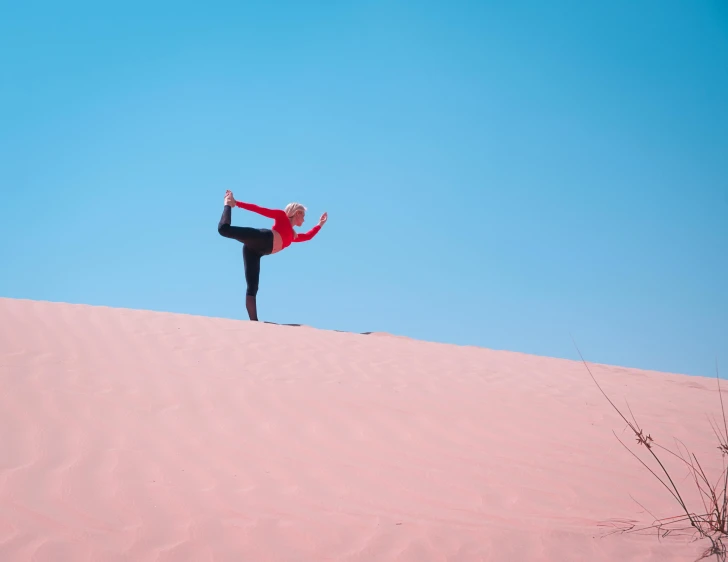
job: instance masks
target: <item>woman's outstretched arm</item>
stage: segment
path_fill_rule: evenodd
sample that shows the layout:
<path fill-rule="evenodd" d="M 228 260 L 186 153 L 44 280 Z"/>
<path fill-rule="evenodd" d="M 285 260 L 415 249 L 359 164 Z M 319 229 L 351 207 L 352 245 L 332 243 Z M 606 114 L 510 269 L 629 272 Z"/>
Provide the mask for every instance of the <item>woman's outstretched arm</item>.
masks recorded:
<path fill-rule="evenodd" d="M 303 233 L 297 233 L 292 242 L 304 242 L 310 240 L 320 231 L 321 227 L 317 225 L 307 232 Z"/>
<path fill-rule="evenodd" d="M 324 213 L 321 217 L 319 223 L 307 232 L 305 233 L 299 233 L 294 237 L 293 242 L 304 242 L 310 240 L 321 230 L 322 226 L 326 223 L 327 219 L 327 213 Z"/>
<path fill-rule="evenodd" d="M 246 210 L 251 211 L 266 217 L 274 219 L 279 217 L 281 214 L 285 215 L 285 211 L 277 209 L 271 209 L 263 207 L 250 203 L 245 203 L 240 201 L 236 201 L 235 205 Z"/>
<path fill-rule="evenodd" d="M 279 218 L 282 213 L 285 217 L 285 212 L 282 210 L 270 209 L 250 203 L 246 203 L 235 200 L 231 191 L 227 189 L 226 194 L 226 203 L 229 202 L 236 206 L 259 214 L 268 218 L 274 219 Z"/>

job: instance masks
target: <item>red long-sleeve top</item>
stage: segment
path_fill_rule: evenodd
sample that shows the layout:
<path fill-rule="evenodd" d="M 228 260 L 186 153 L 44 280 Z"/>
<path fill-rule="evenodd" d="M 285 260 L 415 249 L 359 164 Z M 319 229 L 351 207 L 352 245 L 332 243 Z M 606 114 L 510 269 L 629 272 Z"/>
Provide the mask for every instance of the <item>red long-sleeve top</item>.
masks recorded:
<path fill-rule="evenodd" d="M 287 247 L 293 242 L 304 242 L 312 239 L 321 229 L 320 225 L 315 226 L 307 232 L 303 233 L 295 233 L 288 217 L 283 210 L 266 208 L 253 204 L 236 201 L 236 206 L 259 214 L 266 217 L 274 220 L 274 224 L 272 228 L 280 234 L 282 241 L 282 249 Z"/>

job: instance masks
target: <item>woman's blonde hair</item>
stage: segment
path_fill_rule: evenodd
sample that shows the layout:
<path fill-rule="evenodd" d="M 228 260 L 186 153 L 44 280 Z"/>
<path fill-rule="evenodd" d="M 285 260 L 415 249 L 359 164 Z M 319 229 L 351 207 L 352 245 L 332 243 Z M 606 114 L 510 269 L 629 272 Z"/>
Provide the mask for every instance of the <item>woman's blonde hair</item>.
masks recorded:
<path fill-rule="evenodd" d="M 308 209 L 301 204 L 293 202 L 288 204 L 285 208 L 285 212 L 288 217 L 292 217 L 299 211 L 304 211 L 304 212 Z"/>

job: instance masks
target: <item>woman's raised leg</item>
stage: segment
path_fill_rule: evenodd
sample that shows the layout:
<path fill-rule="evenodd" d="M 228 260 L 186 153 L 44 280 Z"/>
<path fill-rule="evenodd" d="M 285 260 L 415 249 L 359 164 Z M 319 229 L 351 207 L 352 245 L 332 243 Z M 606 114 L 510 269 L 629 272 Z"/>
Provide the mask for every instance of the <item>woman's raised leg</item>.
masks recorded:
<path fill-rule="evenodd" d="M 231 226 L 231 207 L 225 204 L 221 218 L 218 225 L 218 233 L 222 236 L 236 240 L 242 243 L 258 243 L 262 241 L 266 241 L 267 237 L 261 229 L 246 227 Z"/>

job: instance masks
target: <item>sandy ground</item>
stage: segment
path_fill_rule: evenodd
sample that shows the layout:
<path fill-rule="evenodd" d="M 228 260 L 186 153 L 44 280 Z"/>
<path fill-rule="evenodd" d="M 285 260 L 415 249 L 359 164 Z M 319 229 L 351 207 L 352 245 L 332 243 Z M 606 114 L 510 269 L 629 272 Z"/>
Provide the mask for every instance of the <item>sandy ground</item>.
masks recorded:
<path fill-rule="evenodd" d="M 661 485 L 620 445 L 613 431 L 638 453 L 634 438 L 600 394 L 582 363 L 486 349 L 424 342 L 379 333 L 368 335 L 165 313 L 0 298 L 0 560 L 7 561 L 437 561 L 692 561 L 709 545 L 678 535 L 659 540 L 655 534 L 610 534 L 617 519 L 649 525 L 655 517 L 678 515 L 680 510 Z M 720 414 L 716 380 L 598 365 L 592 371 L 620 407 L 627 399 L 639 423 L 657 440 L 671 447 L 673 436 L 689 444 L 711 474 L 717 476 L 722 463 L 706 414 Z M 694 489 L 683 468 L 672 464 L 685 491 Z"/>

